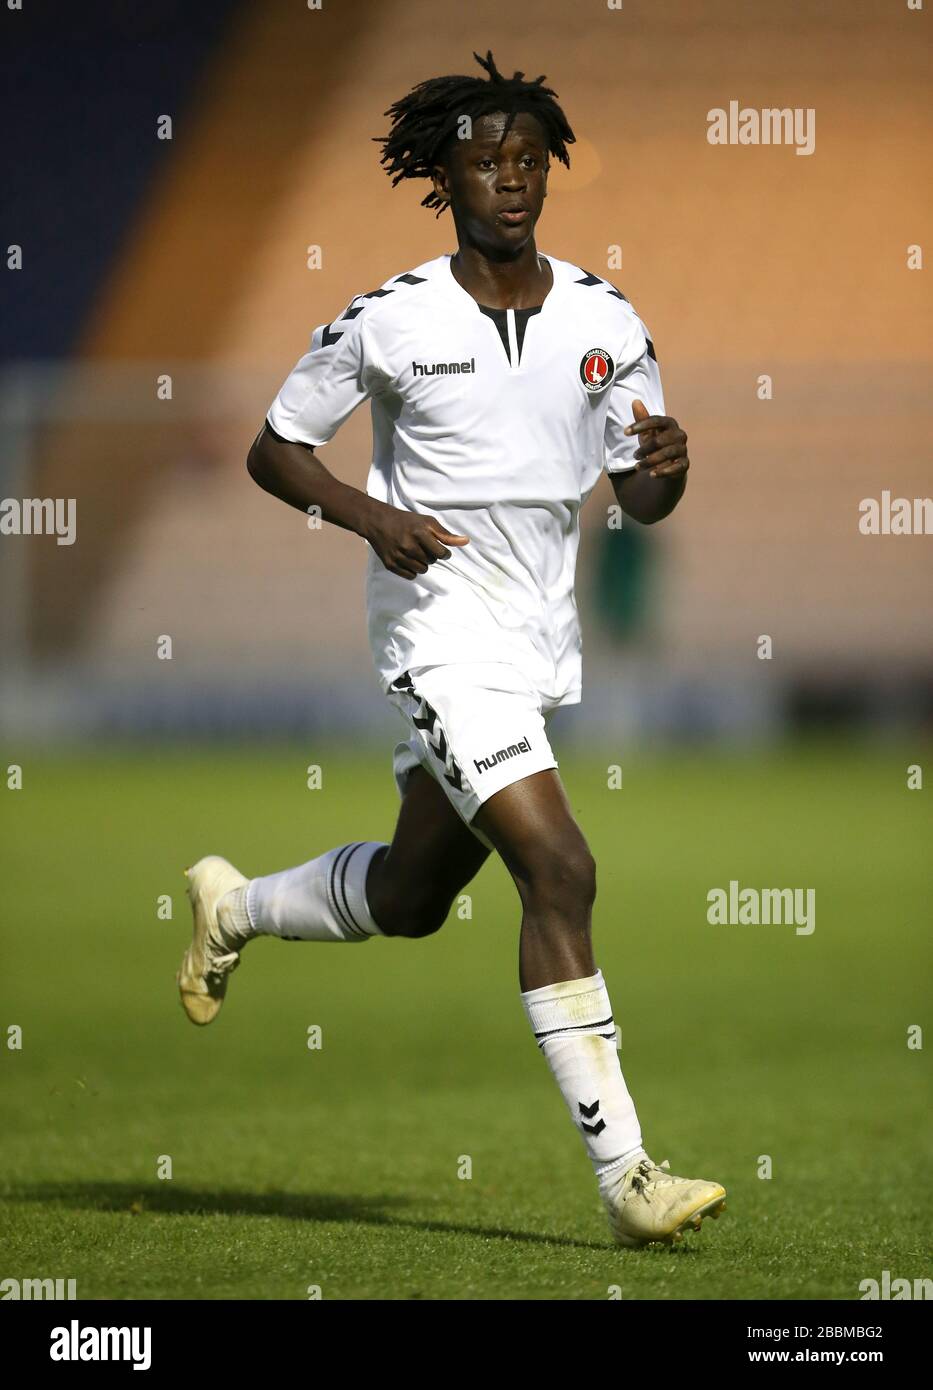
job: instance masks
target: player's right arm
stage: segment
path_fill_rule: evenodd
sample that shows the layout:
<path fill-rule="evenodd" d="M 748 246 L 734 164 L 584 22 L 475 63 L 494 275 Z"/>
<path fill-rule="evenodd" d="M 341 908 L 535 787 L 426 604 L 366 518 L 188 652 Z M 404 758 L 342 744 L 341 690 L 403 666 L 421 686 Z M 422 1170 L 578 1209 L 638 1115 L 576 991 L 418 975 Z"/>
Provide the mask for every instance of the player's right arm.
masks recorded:
<path fill-rule="evenodd" d="M 266 491 L 305 513 L 316 506 L 322 519 L 366 538 L 387 569 L 407 579 L 424 573 L 435 560 L 450 557 L 449 545 L 465 545 L 468 539 L 447 532 L 436 518 L 395 508 L 337 479 L 324 465 L 310 446 L 279 437 L 266 422 L 249 451 L 247 468 L 254 481 Z"/>
<path fill-rule="evenodd" d="M 314 330 L 310 351 L 299 360 L 272 405 L 265 424 L 250 449 L 246 467 L 259 486 L 300 511 L 319 508 L 322 519 L 352 531 L 366 539 L 388 571 L 410 579 L 426 572 L 432 562 L 450 557 L 449 545 L 465 545 L 468 539 L 448 532 L 436 518 L 395 508 L 337 480 L 326 468 L 313 451 L 329 441 L 359 404 L 386 388 L 390 377 L 367 325 L 367 303 L 378 296 L 356 297 L 339 318 Z"/>

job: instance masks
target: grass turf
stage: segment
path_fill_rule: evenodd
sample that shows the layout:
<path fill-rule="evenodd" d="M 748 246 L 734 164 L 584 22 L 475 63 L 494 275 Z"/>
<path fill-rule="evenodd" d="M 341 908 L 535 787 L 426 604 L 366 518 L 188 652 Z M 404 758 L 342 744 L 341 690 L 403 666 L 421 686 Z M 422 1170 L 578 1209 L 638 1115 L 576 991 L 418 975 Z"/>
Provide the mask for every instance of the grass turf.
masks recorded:
<path fill-rule="evenodd" d="M 651 1153 L 680 1173 L 719 1178 L 729 1190 L 727 1215 L 678 1247 L 625 1252 L 610 1245 L 586 1156 L 528 1030 L 517 994 L 517 899 L 501 864 L 489 863 L 470 889 L 472 913 L 426 941 L 377 941 L 351 949 L 263 940 L 249 945 L 218 1022 L 196 1031 L 181 1014 L 173 978 L 190 929 L 180 869 L 204 852 L 223 852 L 249 874 L 272 871 L 354 838 L 388 838 L 397 804 L 385 755 L 307 746 L 22 755 L 24 789 L 3 794 L 5 859 L 0 1006 L 2 1145 L 0 1278 L 76 1277 L 79 1298 L 307 1298 L 316 1285 L 325 1299 L 605 1299 L 616 1286 L 624 1299 L 858 1298 L 860 1279 L 926 1275 L 930 1205 L 929 1066 L 926 1052 L 907 1048 L 908 1027 L 924 1023 L 929 965 L 928 792 L 906 790 L 906 765 L 925 761 L 916 748 L 801 747 L 740 757 L 717 753 L 623 757 L 623 788 L 608 791 L 604 761 L 567 755 L 561 772 L 599 864 L 596 949 L 623 1032 L 622 1061 Z M 733 879 L 743 886 L 815 888 L 816 932 L 797 937 L 792 926 L 710 926 L 705 895 Z M 305 788 L 307 763 L 322 763 L 323 789 Z M 172 895 L 173 920 L 158 919 L 158 895 Z M 23 1028 L 22 1050 L 5 1045 L 12 1024 Z M 309 1026 L 322 1028 L 322 1048 L 307 1048 Z M 156 1177 L 161 1155 L 172 1158 L 171 1180 Z M 759 1178 L 761 1155 L 771 1156 L 773 1177 Z"/>

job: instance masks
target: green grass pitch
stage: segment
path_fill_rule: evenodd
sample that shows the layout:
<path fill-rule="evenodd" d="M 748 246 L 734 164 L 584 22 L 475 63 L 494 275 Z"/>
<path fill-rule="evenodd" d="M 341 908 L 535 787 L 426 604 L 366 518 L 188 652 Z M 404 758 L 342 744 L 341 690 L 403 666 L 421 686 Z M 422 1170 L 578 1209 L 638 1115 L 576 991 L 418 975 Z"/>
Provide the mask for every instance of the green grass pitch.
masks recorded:
<path fill-rule="evenodd" d="M 562 758 L 562 774 L 597 859 L 596 951 L 622 1031 L 622 1062 L 652 1156 L 681 1174 L 719 1178 L 729 1190 L 727 1214 L 677 1247 L 624 1252 L 610 1245 L 585 1153 L 528 1030 L 517 993 L 518 900 L 501 864 L 490 863 L 471 887 L 472 913 L 431 938 L 340 947 L 261 940 L 248 946 L 217 1023 L 198 1031 L 182 1015 L 173 978 L 190 931 L 181 868 L 205 852 L 223 852 L 249 875 L 280 869 L 354 838 L 389 838 L 397 804 L 386 748 L 355 753 L 309 741 L 308 745 L 3 756 L 24 766 L 23 790 L 3 790 L 4 885 L 0 1001 L 0 1277 L 75 1277 L 82 1298 L 307 1299 L 311 1287 L 325 1299 L 606 1299 L 615 1285 L 624 1299 L 858 1299 L 861 1279 L 928 1275 L 931 1150 L 929 1049 L 908 1048 L 908 1029 L 929 1022 L 929 790 L 907 790 L 907 765 L 931 762 L 918 747 L 807 746 L 738 755 L 719 752 L 622 755 L 622 788 L 608 790 L 605 763 L 577 753 Z M 799 937 L 791 926 L 710 926 L 705 895 L 735 878 L 742 886 L 815 888 L 816 931 Z M 323 766 L 323 789 L 306 789 L 307 764 Z M 173 919 L 157 917 L 160 894 L 172 895 Z M 160 1156 L 171 1157 L 172 1179 L 158 1178 Z M 22 1028 L 22 1049 L 9 1048 L 11 1025 Z M 772 1178 L 759 1178 L 760 1156 L 771 1156 Z M 321 1028 L 321 1049 L 306 1046 L 312 1025 Z"/>

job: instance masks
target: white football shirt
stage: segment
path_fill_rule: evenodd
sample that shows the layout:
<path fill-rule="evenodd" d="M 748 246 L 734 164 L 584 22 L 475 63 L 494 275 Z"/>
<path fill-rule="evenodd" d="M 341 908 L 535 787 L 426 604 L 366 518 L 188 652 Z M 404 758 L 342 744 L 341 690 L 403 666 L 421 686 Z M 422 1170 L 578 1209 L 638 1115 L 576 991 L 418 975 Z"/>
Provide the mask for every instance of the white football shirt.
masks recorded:
<path fill-rule="evenodd" d="M 392 575 L 370 549 L 367 590 L 370 643 L 383 690 L 404 671 L 424 666 L 479 661 L 518 664 L 537 687 L 545 709 L 581 699 L 581 638 L 574 592 L 580 509 L 605 467 L 610 473 L 632 469 L 639 439 L 622 434 L 633 419 L 632 400 L 639 397 L 651 413 L 665 413 L 655 351 L 642 321 L 617 289 L 573 264 L 548 256 L 554 285 L 539 308 L 501 311 L 483 307 L 457 283 L 447 254 L 391 279 L 374 292 L 355 297 L 339 317 L 314 331 L 310 351 L 299 360 L 270 409 L 267 420 L 277 436 L 314 447 L 324 445 L 363 400 L 372 401 L 373 453 L 367 493 L 398 508 L 435 516 L 447 530 L 471 538 L 413 580 Z"/>

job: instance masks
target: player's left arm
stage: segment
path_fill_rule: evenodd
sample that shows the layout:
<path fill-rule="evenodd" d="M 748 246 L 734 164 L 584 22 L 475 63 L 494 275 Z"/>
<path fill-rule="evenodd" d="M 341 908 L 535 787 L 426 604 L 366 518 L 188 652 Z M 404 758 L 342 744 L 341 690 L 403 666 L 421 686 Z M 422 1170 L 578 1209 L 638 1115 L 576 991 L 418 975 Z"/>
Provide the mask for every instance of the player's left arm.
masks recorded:
<path fill-rule="evenodd" d="M 643 524 L 652 524 L 668 516 L 683 496 L 689 464 L 686 433 L 675 419 L 667 414 L 657 356 L 648 329 L 628 305 L 626 312 L 627 339 L 619 350 L 620 369 L 611 390 L 605 430 L 605 463 L 619 506 L 631 518 Z"/>
<path fill-rule="evenodd" d="M 683 496 L 690 464 L 687 448 L 687 435 L 675 418 L 665 415 L 650 414 L 640 399 L 633 400 L 633 422 L 623 430 L 626 436 L 636 436 L 639 446 L 634 453 L 635 467 L 628 471 L 609 474 L 618 503 L 626 514 L 642 524 L 653 524 L 669 515 Z"/>

